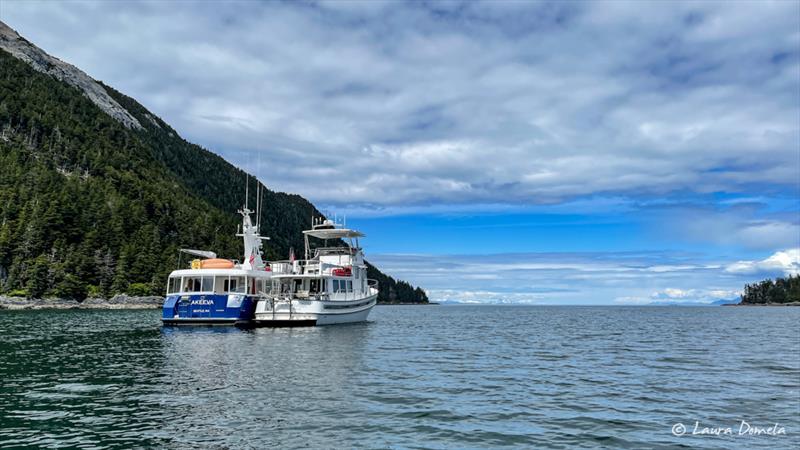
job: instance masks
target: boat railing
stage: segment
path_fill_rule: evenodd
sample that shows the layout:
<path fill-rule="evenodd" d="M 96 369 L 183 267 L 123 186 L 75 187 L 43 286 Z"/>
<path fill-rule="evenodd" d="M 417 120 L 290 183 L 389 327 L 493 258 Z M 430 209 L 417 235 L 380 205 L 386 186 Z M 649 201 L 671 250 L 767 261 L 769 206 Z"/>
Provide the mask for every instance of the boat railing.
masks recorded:
<path fill-rule="evenodd" d="M 288 260 L 282 261 L 274 261 L 270 262 L 270 268 L 273 274 L 281 275 L 284 274 L 298 274 L 303 273 L 304 268 L 308 271 L 319 265 L 318 261 L 310 260 L 296 260 L 294 261 Z"/>
<path fill-rule="evenodd" d="M 377 280 L 373 279 L 367 279 L 368 285 L 369 287 L 373 287 L 377 289 L 379 284 Z"/>
<path fill-rule="evenodd" d="M 273 274 L 289 274 L 293 273 L 293 266 L 290 262 L 286 261 L 270 261 L 270 268 Z"/>
<path fill-rule="evenodd" d="M 337 275 L 334 271 L 342 269 L 348 269 L 352 270 L 352 265 L 346 264 L 335 264 L 314 260 L 298 260 L 292 261 L 288 260 L 282 261 L 274 261 L 270 262 L 270 268 L 273 275 L 293 275 L 297 274 L 318 275 Z"/>
<path fill-rule="evenodd" d="M 330 294 L 326 293 L 310 293 L 305 291 L 274 293 L 270 291 L 259 292 L 261 297 L 277 301 L 311 300 L 324 301 L 330 300 Z"/>

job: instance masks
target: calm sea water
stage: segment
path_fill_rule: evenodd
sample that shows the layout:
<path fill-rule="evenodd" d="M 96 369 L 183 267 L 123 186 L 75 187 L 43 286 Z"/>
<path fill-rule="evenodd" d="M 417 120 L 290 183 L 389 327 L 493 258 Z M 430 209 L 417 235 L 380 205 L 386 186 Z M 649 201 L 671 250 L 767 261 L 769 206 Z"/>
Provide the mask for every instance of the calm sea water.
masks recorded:
<path fill-rule="evenodd" d="M 159 311 L 68 311 L 0 312 L 0 446 L 167 447 L 484 448 L 488 447 L 555 448 L 596 447 L 623 448 L 798 448 L 800 431 L 800 308 L 767 308 L 402 306 L 375 308 L 367 324 L 300 329 L 160 328 Z M 780 426 L 787 434 L 751 436 L 738 434 L 743 419 L 752 427 Z M 696 421 L 701 428 L 723 427 L 723 435 L 691 435 Z M 686 425 L 686 434 L 678 437 L 671 431 L 677 422 Z"/>

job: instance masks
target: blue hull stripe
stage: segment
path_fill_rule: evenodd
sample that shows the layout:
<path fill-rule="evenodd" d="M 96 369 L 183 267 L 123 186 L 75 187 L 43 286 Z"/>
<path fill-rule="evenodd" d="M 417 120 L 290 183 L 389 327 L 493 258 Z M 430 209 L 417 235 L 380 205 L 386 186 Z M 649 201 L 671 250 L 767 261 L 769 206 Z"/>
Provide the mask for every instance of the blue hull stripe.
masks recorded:
<path fill-rule="evenodd" d="M 162 322 L 167 323 L 223 323 L 227 322 L 234 323 L 248 322 L 253 319 L 256 302 L 255 298 L 243 295 L 217 295 L 199 294 L 197 295 L 170 295 L 165 300 L 162 312 Z"/>

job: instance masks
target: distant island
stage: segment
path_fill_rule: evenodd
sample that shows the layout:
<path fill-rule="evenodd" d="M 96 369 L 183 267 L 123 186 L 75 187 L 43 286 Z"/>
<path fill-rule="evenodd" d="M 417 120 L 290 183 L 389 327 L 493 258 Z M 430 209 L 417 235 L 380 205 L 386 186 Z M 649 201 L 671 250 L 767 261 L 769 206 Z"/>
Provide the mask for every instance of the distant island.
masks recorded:
<path fill-rule="evenodd" d="M 791 275 L 787 278 L 768 279 L 756 283 L 746 284 L 739 305 L 796 305 L 800 306 L 800 274 L 796 275 Z"/>

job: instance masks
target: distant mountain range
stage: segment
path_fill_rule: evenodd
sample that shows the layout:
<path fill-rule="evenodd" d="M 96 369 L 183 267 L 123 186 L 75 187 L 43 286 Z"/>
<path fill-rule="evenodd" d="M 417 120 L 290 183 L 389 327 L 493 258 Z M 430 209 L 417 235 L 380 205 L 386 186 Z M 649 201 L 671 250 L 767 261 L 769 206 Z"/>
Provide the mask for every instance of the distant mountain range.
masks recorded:
<path fill-rule="evenodd" d="M 182 139 L 167 123 L 127 96 L 95 80 L 76 67 L 51 56 L 23 38 L 0 21 L 0 294 L 42 297 L 80 298 L 125 293 L 135 295 L 162 294 L 168 273 L 176 267 L 179 247 L 214 249 L 221 257 L 241 258 L 242 242 L 234 236 L 239 220 L 235 210 L 243 203 L 247 174 L 210 151 Z M 311 227 L 311 216 L 322 216 L 310 202 L 296 195 L 265 190 L 261 220 L 263 232 L 272 238 L 264 248 L 268 259 L 287 259 L 290 248 L 303 249 L 301 230 Z M 397 281 L 370 265 L 367 275 L 380 281 L 380 302 L 428 302 L 425 292 L 402 281 Z M 255 185 L 251 185 L 249 203 L 255 204 Z"/>
<path fill-rule="evenodd" d="M 691 302 L 661 301 L 653 302 L 646 304 L 649 306 L 718 306 L 732 304 L 737 304 L 741 301 L 738 298 L 734 299 L 721 299 L 710 302 Z"/>

